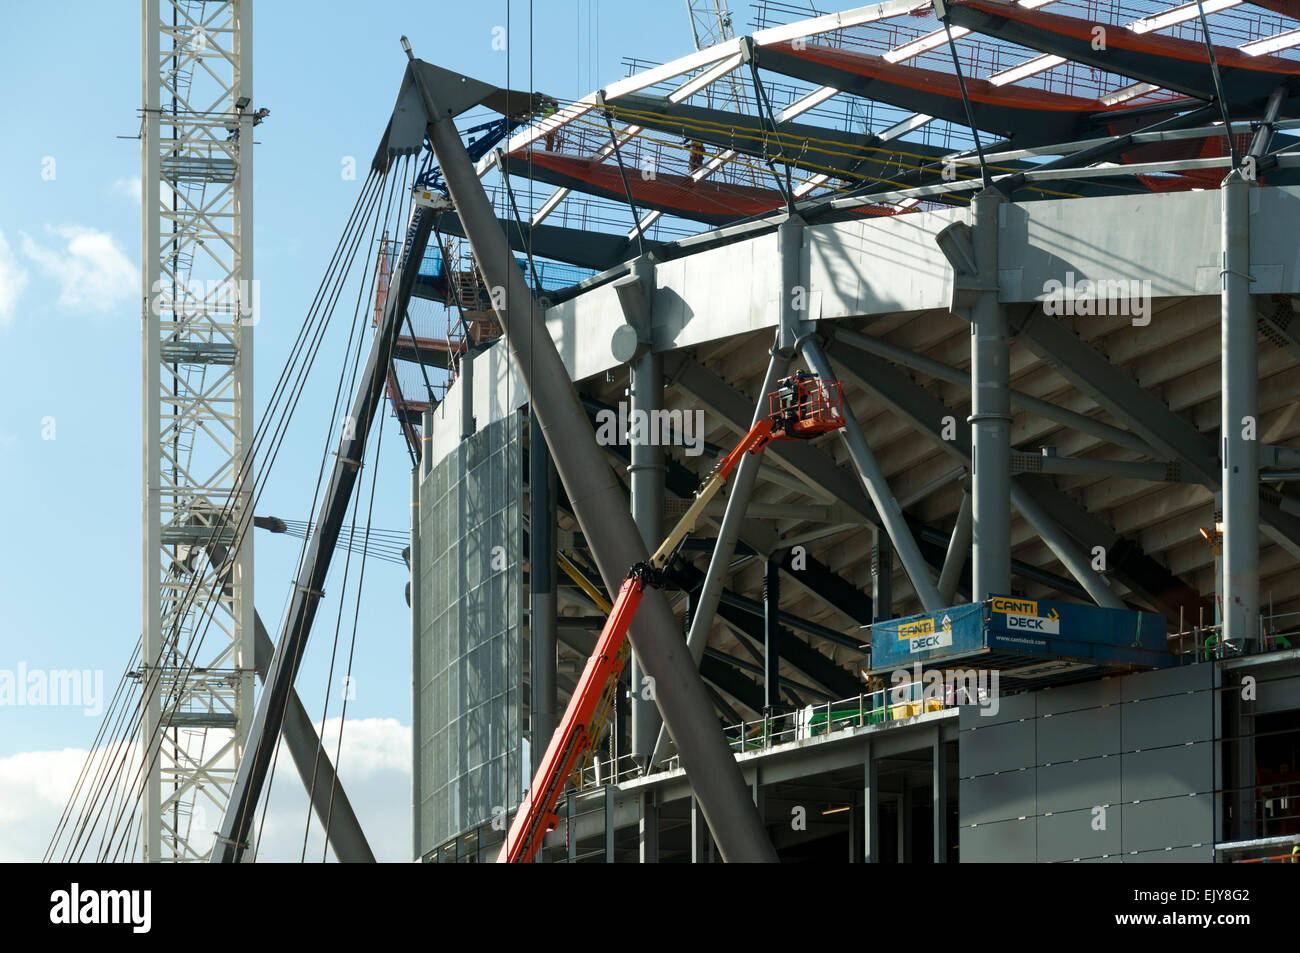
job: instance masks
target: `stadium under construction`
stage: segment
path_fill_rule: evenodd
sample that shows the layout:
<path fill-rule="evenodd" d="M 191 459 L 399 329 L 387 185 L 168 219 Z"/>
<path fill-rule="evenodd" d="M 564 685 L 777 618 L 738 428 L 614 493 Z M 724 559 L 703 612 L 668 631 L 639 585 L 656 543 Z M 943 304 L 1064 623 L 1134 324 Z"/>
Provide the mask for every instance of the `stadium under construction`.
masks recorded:
<path fill-rule="evenodd" d="M 236 753 L 200 786 L 223 815 L 215 840 L 187 859 L 246 860 L 276 738 L 285 738 L 339 860 L 370 860 L 366 837 L 292 687 L 330 564 L 377 437 L 400 435 L 411 453 L 410 496 L 412 859 L 429 862 L 967 861 L 1255 862 L 1300 852 L 1300 139 L 1300 16 L 1287 0 L 887 0 L 837 12 L 769 0 L 733 16 L 723 3 L 685 3 L 695 43 L 669 63 L 627 59 L 626 74 L 576 101 L 452 73 L 409 45 L 393 108 L 353 217 L 370 329 L 281 631 L 264 634 L 237 582 L 251 579 L 253 525 L 257 485 L 237 477 L 224 500 L 155 510 L 146 542 L 146 611 L 162 621 L 144 642 L 145 856 L 178 852 L 184 767 L 172 728 L 226 732 Z M 244 652 L 231 702 L 193 701 L 195 656 L 177 651 L 181 594 L 206 588 Z M 242 367 L 234 352 L 178 343 L 164 317 L 145 362 Z"/>

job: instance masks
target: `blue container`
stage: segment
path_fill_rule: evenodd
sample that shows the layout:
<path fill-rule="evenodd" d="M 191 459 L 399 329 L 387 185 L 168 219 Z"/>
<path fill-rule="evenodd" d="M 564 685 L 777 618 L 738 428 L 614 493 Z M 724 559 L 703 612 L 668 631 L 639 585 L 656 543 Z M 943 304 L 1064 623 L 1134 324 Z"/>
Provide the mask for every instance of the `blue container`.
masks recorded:
<path fill-rule="evenodd" d="M 1068 660 L 1084 664 L 1072 668 L 1161 668 L 1175 663 L 1166 646 L 1166 619 L 1160 614 L 1102 608 L 1063 602 L 995 596 L 985 602 L 962 605 L 935 612 L 875 623 L 872 627 L 871 666 L 873 673 L 912 666 L 914 662 L 930 665 L 979 659 L 986 667 L 1011 668 L 1038 660 Z"/>

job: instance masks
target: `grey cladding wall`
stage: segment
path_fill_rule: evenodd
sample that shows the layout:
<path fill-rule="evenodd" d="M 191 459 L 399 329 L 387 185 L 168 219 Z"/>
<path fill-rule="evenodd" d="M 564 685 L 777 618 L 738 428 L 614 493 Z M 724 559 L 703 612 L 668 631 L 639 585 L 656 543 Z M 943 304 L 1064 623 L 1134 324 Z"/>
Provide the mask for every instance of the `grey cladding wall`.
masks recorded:
<path fill-rule="evenodd" d="M 962 708 L 960 740 L 960 855 L 964 862 L 1157 861 L 1209 861 L 1213 859 L 1215 767 L 1213 665 L 1197 665 L 1041 690 L 1002 699 L 997 715 L 984 717 L 976 706 Z"/>

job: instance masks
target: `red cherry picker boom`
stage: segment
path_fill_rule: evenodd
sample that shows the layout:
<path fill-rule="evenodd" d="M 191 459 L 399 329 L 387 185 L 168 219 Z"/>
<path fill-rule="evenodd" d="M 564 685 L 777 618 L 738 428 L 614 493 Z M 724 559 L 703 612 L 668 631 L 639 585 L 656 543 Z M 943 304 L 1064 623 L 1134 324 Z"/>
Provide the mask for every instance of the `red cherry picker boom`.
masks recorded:
<path fill-rule="evenodd" d="M 800 372 L 779 382 L 777 391 L 769 395 L 769 415 L 761 419 L 703 481 L 689 509 L 647 562 L 633 566 L 622 584 L 595 647 L 511 825 L 496 862 L 531 863 L 546 833 L 558 827 L 556 806 L 564 784 L 587 749 L 593 744 L 592 728 L 600 711 L 608 708 L 624 662 L 621 649 L 646 587 L 661 585 L 664 572 L 706 508 L 747 453 L 759 453 L 773 440 L 807 439 L 843 427 L 843 403 L 840 383 Z"/>

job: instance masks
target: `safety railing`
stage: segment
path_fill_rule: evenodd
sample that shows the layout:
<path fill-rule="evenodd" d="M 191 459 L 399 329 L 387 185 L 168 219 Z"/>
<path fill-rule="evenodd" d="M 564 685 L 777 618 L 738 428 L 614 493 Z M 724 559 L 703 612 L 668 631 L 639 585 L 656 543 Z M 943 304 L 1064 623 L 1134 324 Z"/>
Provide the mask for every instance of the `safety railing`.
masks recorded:
<path fill-rule="evenodd" d="M 849 698 L 799 708 L 787 713 L 741 722 L 724 728 L 723 732 L 732 751 L 738 753 L 765 750 L 781 744 L 824 736 L 843 731 L 910 718 L 923 713 L 950 709 L 962 704 L 978 704 L 988 699 L 965 697 L 963 689 L 950 684 L 929 688 L 921 682 L 914 682 L 865 693 Z M 639 778 L 645 774 L 640 764 L 629 755 L 622 755 L 615 759 L 593 758 L 579 776 L 579 791 Z M 662 766 L 666 771 L 679 767 L 678 756 L 672 755 Z"/>

